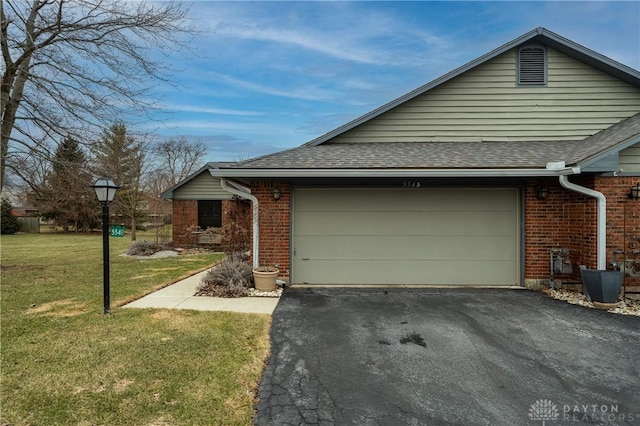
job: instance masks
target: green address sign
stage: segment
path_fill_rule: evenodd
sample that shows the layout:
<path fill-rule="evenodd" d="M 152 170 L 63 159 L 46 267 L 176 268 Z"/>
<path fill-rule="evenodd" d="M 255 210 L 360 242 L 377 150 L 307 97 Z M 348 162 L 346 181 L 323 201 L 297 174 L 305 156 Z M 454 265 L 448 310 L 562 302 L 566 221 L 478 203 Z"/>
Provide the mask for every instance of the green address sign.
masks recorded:
<path fill-rule="evenodd" d="M 121 225 L 112 225 L 111 230 L 111 234 L 110 232 L 111 237 L 124 237 L 125 233 L 125 226 Z"/>

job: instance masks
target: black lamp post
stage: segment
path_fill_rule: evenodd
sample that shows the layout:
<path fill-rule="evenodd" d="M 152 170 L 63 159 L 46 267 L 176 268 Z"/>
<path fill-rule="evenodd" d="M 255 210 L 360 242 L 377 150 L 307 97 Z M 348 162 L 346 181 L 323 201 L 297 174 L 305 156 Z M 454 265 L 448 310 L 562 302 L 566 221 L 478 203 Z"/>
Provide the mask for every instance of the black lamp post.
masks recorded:
<path fill-rule="evenodd" d="M 109 203 L 113 201 L 116 191 L 119 187 L 115 185 L 113 181 L 105 177 L 101 177 L 96 180 L 92 186 L 96 194 L 98 201 L 102 203 L 102 222 L 103 244 L 103 289 L 104 315 L 110 315 L 110 285 L 109 262 Z"/>

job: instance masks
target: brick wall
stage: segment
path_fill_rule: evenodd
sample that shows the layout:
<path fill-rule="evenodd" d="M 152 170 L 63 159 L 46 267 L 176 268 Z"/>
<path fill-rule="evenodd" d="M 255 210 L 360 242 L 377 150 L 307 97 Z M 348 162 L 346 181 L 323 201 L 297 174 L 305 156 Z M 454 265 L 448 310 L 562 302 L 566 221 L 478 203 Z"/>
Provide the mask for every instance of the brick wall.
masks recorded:
<path fill-rule="evenodd" d="M 263 181 L 253 183 L 251 187 L 252 194 L 258 198 L 260 208 L 259 221 L 259 261 L 261 265 L 278 265 L 281 277 L 288 277 L 290 266 L 289 261 L 290 233 L 290 186 L 288 182 L 282 181 Z M 280 192 L 280 200 L 274 200 L 273 192 L 277 188 Z"/>
<path fill-rule="evenodd" d="M 173 200 L 173 242 L 177 245 L 195 245 L 196 241 L 196 236 L 190 231 L 198 225 L 198 204 L 197 200 Z"/>
<path fill-rule="evenodd" d="M 550 279 L 551 273 L 549 250 L 553 248 L 569 248 L 571 255 L 571 261 L 574 273 L 564 279 L 580 281 L 578 265 L 585 265 L 589 268 L 596 268 L 597 264 L 597 207 L 595 199 L 565 189 L 560 186 L 558 180 L 555 178 L 538 180 L 526 183 L 525 191 L 525 278 L 529 280 Z M 570 181 L 579 185 L 594 189 L 603 193 L 607 199 L 607 266 L 613 259 L 612 250 L 623 247 L 626 243 L 629 250 L 629 241 L 637 241 L 636 245 L 640 245 L 640 203 L 629 199 L 626 195 L 633 184 L 637 183 L 638 178 L 579 176 L 571 176 Z M 547 188 L 548 194 L 545 200 L 537 200 L 537 189 L 540 185 Z M 637 285 L 638 279 L 626 278 L 626 285 Z"/>
<path fill-rule="evenodd" d="M 197 244 L 197 235 L 192 232 L 198 225 L 198 200 L 173 200 L 173 242 L 177 245 L 193 246 Z M 229 220 L 237 221 L 250 229 L 251 227 L 251 215 L 250 204 L 247 200 L 234 199 L 232 200 L 222 200 L 222 226 Z"/>
<path fill-rule="evenodd" d="M 594 189 L 603 193 L 607 200 L 607 252 L 608 266 L 613 259 L 613 250 L 619 250 L 623 251 L 617 259 L 621 261 L 623 257 L 628 259 L 634 257 L 633 250 L 640 250 L 640 201 L 627 198 L 631 188 L 639 183 L 640 177 L 619 177 L 613 178 L 595 177 Z M 631 277 L 625 274 L 625 286 L 640 286 L 640 277 Z M 640 253 L 634 256 L 640 261 Z"/>

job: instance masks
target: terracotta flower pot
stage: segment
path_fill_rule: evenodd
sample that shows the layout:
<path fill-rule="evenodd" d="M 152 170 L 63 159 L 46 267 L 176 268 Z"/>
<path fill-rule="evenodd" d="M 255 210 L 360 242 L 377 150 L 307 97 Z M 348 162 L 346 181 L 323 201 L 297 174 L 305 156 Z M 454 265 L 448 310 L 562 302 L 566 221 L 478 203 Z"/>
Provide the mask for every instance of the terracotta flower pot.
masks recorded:
<path fill-rule="evenodd" d="M 276 290 L 276 280 L 279 274 L 279 269 L 271 267 L 260 267 L 253 270 L 254 281 L 255 283 L 255 288 L 260 291 L 272 291 Z"/>

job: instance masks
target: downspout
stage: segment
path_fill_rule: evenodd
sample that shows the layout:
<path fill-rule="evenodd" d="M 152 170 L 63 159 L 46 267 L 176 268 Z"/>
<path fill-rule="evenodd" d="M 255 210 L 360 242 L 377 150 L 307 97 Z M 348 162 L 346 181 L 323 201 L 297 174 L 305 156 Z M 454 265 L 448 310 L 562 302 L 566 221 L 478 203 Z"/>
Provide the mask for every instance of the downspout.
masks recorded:
<path fill-rule="evenodd" d="M 252 251 L 253 257 L 253 268 L 256 269 L 259 267 L 259 223 L 258 219 L 259 215 L 259 206 L 258 199 L 253 195 L 251 193 L 250 189 L 244 186 L 234 182 L 228 181 L 224 178 L 220 178 L 221 187 L 228 192 L 243 198 L 248 199 L 252 202 L 252 207 L 253 243 L 252 241 L 253 247 Z"/>
<path fill-rule="evenodd" d="M 559 182 L 561 186 L 569 190 L 583 194 L 597 199 L 597 270 L 606 270 L 606 197 L 600 192 L 569 182 L 567 175 L 559 175 Z"/>

